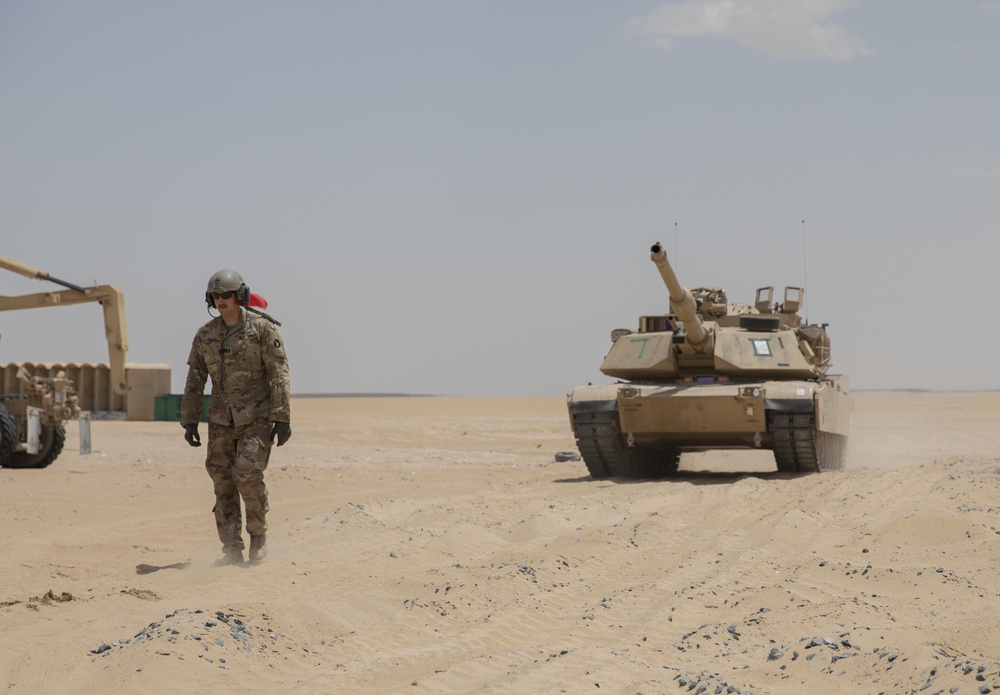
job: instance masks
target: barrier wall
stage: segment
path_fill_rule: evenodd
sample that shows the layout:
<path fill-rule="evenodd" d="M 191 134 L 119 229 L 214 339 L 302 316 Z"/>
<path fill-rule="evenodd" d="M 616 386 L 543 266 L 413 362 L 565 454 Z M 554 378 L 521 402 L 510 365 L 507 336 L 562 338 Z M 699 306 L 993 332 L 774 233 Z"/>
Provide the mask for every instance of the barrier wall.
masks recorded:
<path fill-rule="evenodd" d="M 62 372 L 72 381 L 78 397 L 80 409 L 94 412 L 121 413 L 131 420 L 153 420 L 155 415 L 155 397 L 170 393 L 170 366 L 165 364 L 126 364 L 126 379 L 130 387 L 126 395 L 115 393 L 111 384 L 110 368 L 107 364 L 47 363 L 20 362 L 0 364 L 0 393 L 23 395 L 26 389 L 24 383 L 17 378 L 18 369 L 23 366 L 30 375 L 44 378 L 53 377 Z"/>

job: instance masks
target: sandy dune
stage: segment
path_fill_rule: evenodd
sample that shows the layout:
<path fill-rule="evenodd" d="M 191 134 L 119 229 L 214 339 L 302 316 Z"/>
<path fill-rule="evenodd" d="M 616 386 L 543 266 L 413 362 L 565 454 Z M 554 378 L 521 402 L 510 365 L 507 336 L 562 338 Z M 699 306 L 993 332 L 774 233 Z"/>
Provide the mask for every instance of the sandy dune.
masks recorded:
<path fill-rule="evenodd" d="M 7 693 L 265 692 L 380 693 L 978 693 L 1000 688 L 1000 394 L 862 394 L 856 395 L 848 470 L 798 477 L 777 474 L 768 455 L 726 452 L 683 457 L 680 476 L 667 482 L 592 480 L 581 462 L 555 463 L 554 452 L 574 449 L 562 399 L 295 399 L 292 441 L 271 456 L 270 557 L 259 566 L 213 567 L 219 551 L 211 516 L 211 486 L 198 451 L 186 446 L 177 423 L 94 422 L 94 456 L 68 450 L 46 471 L 0 471 L 3 549 L 0 559 L 0 684 Z"/>

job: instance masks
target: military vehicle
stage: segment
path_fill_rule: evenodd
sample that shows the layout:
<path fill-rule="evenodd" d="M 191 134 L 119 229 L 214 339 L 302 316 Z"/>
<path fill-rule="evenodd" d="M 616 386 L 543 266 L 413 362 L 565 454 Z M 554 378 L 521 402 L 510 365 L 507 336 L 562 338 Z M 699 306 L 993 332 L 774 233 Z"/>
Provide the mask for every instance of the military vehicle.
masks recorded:
<path fill-rule="evenodd" d="M 65 422 L 72 419 L 80 419 L 81 453 L 89 453 L 89 413 L 80 410 L 74 386 L 61 371 L 54 376 L 42 377 L 30 374 L 22 365 L 16 375 L 23 386 L 18 393 L 0 393 L 0 466 L 7 468 L 44 468 L 53 462 L 62 451 L 65 441 Z M 0 296 L 0 311 L 62 306 L 98 301 L 103 307 L 105 330 L 108 346 L 112 388 L 123 396 L 128 389 L 125 373 L 125 358 L 127 350 L 124 298 L 120 289 L 110 285 L 83 287 L 55 278 L 45 272 L 5 258 L 0 258 L 1 268 L 35 279 L 50 281 L 68 289 L 15 296 Z"/>
<path fill-rule="evenodd" d="M 753 306 L 728 303 L 724 290 L 717 287 L 682 288 L 660 244 L 652 245 L 651 256 L 669 292 L 670 314 L 640 317 L 638 330 L 618 329 L 612 332 L 612 345 L 599 370 L 618 383 L 577 387 L 568 397 L 569 418 L 580 453 L 592 477 L 660 478 L 676 473 L 681 453 L 721 449 L 759 449 L 772 451 L 778 471 L 791 473 L 841 469 L 844 462 L 851 404 L 847 377 L 826 374 L 831 365 L 830 342 L 825 325 L 807 324 L 798 314 L 804 298 L 804 288 L 786 287 L 782 303 L 774 302 L 774 287 L 758 288 Z"/>

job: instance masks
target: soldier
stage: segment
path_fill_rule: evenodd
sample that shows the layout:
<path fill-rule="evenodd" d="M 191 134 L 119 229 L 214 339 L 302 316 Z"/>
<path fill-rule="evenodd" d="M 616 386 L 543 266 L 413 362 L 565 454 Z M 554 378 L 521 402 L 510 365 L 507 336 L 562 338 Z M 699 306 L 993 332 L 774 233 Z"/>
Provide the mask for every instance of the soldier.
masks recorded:
<path fill-rule="evenodd" d="M 272 443 L 276 437 L 280 447 L 290 438 L 289 374 L 283 341 L 272 322 L 246 310 L 250 293 L 241 276 L 233 270 L 220 270 L 210 278 L 205 296 L 208 307 L 217 309 L 220 315 L 202 326 L 196 333 L 188 360 L 189 370 L 182 402 L 181 424 L 185 430 L 185 440 L 193 447 L 201 446 L 198 426 L 203 410 L 203 396 L 206 379 L 212 378 L 211 404 L 208 414 L 208 444 L 206 468 L 213 481 L 216 500 L 213 512 L 224 555 L 217 564 L 243 563 L 243 545 L 240 497 L 246 507 L 246 529 L 250 536 L 249 561 L 258 562 L 267 554 L 266 540 L 268 499 L 264 478 Z"/>

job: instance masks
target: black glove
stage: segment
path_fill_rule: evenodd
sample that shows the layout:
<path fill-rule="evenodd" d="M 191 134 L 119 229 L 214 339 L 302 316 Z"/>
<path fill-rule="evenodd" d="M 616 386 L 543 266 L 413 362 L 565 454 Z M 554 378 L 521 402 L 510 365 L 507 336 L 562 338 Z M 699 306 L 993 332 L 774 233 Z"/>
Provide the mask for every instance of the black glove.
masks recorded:
<path fill-rule="evenodd" d="M 190 446 L 196 447 L 201 446 L 200 437 L 198 431 L 198 426 L 195 422 L 194 424 L 189 424 L 184 426 L 185 432 L 184 438 Z"/>
<path fill-rule="evenodd" d="M 291 435 L 291 428 L 289 423 L 285 422 L 275 422 L 271 434 L 272 443 L 277 436 L 277 446 L 281 446 L 288 441 Z"/>

